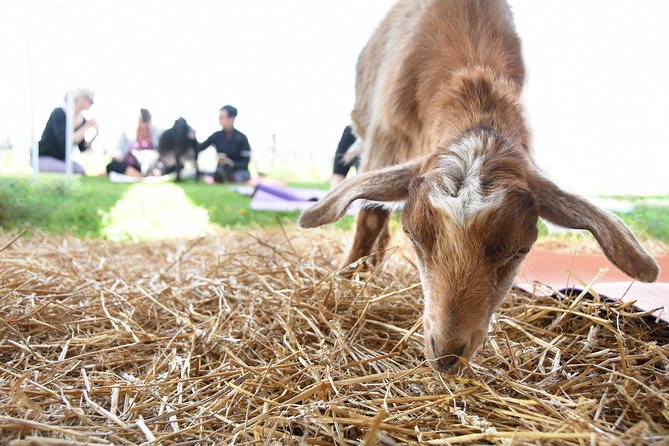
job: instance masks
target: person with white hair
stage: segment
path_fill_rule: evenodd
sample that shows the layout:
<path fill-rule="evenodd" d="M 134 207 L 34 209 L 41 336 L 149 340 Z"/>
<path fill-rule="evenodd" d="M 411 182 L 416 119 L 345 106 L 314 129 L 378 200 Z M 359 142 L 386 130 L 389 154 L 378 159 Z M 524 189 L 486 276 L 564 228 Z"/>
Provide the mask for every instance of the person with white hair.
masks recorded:
<path fill-rule="evenodd" d="M 66 148 L 66 105 L 54 109 L 47 122 L 39 143 L 39 171 L 44 172 L 66 172 L 66 149 L 70 150 L 73 148 Z M 92 141 L 98 136 L 98 125 L 95 119 L 85 119 L 81 111 L 89 110 L 94 103 L 94 93 L 86 88 L 79 88 L 74 93 L 74 113 L 73 144 L 78 146 L 79 150 L 83 151 L 88 149 Z M 83 168 L 79 163 L 73 162 L 73 173 L 86 174 Z M 88 142 L 85 138 L 85 132 L 91 128 L 95 128 L 95 134 Z"/>

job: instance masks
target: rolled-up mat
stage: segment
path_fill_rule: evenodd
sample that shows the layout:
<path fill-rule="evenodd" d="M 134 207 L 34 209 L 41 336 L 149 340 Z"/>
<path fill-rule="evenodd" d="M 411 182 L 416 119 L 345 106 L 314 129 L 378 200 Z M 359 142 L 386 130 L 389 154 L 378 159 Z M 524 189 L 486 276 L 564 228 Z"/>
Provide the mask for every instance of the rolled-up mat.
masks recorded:
<path fill-rule="evenodd" d="M 635 307 L 643 311 L 650 311 L 664 306 L 664 311 L 653 313 L 665 322 L 669 323 L 669 256 L 654 257 L 660 267 L 660 274 L 656 282 L 649 284 L 638 282 L 622 273 L 602 255 L 586 255 L 558 253 L 539 249 L 533 249 L 526 258 L 516 278 L 516 286 L 529 291 L 533 291 L 533 283 L 538 282 L 549 286 L 555 290 L 575 289 L 581 291 L 584 287 L 583 282 L 589 282 L 604 268 L 608 269 L 591 288 L 594 292 L 612 299 L 627 301 L 636 301 Z"/>

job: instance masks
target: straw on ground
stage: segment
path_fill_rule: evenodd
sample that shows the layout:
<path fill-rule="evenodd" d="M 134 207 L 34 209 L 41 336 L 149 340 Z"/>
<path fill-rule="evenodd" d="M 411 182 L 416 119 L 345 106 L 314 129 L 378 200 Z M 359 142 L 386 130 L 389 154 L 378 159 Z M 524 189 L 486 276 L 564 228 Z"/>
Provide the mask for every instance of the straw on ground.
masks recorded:
<path fill-rule="evenodd" d="M 487 343 L 464 375 L 453 377 L 439 375 L 427 368 L 422 353 L 420 281 L 406 250 L 398 249 L 382 270 L 348 279 L 336 275 L 335 265 L 345 245 L 339 232 L 307 233 L 276 229 L 247 234 L 233 233 L 190 240 L 123 246 L 112 243 L 46 235 L 14 239 L 13 234 L 0 235 L 0 412 L 0 444 L 39 444 L 33 437 L 50 438 L 41 444 L 59 444 L 57 438 L 85 444 L 224 444 L 410 444 L 659 444 L 669 435 L 669 328 L 640 317 L 630 305 L 559 295 L 556 299 L 511 292 Z"/>

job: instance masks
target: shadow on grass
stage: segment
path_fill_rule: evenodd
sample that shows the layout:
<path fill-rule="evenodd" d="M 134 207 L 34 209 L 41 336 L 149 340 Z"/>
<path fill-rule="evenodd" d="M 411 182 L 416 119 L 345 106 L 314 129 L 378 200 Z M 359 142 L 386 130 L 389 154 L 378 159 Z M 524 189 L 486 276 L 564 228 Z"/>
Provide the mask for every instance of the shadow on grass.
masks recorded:
<path fill-rule="evenodd" d="M 69 183 L 62 174 L 42 174 L 37 182 L 33 182 L 30 177 L 8 177 L 0 178 L 0 225 L 5 229 L 12 229 L 28 227 L 55 233 L 69 233 L 84 237 L 99 237 L 103 228 L 101 215 L 110 210 L 127 191 L 131 185 L 121 184 L 110 185 L 106 178 L 75 176 Z"/>

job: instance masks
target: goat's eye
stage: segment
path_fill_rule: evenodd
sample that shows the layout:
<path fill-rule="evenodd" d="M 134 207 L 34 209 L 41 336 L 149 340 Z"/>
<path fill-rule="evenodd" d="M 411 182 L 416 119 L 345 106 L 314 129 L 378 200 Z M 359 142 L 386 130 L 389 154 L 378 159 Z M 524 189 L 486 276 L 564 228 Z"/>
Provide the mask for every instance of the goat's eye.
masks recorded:
<path fill-rule="evenodd" d="M 505 265 L 516 262 L 521 261 L 530 250 L 529 248 L 521 248 L 510 254 L 508 252 L 504 255 L 500 256 L 503 264 Z"/>

